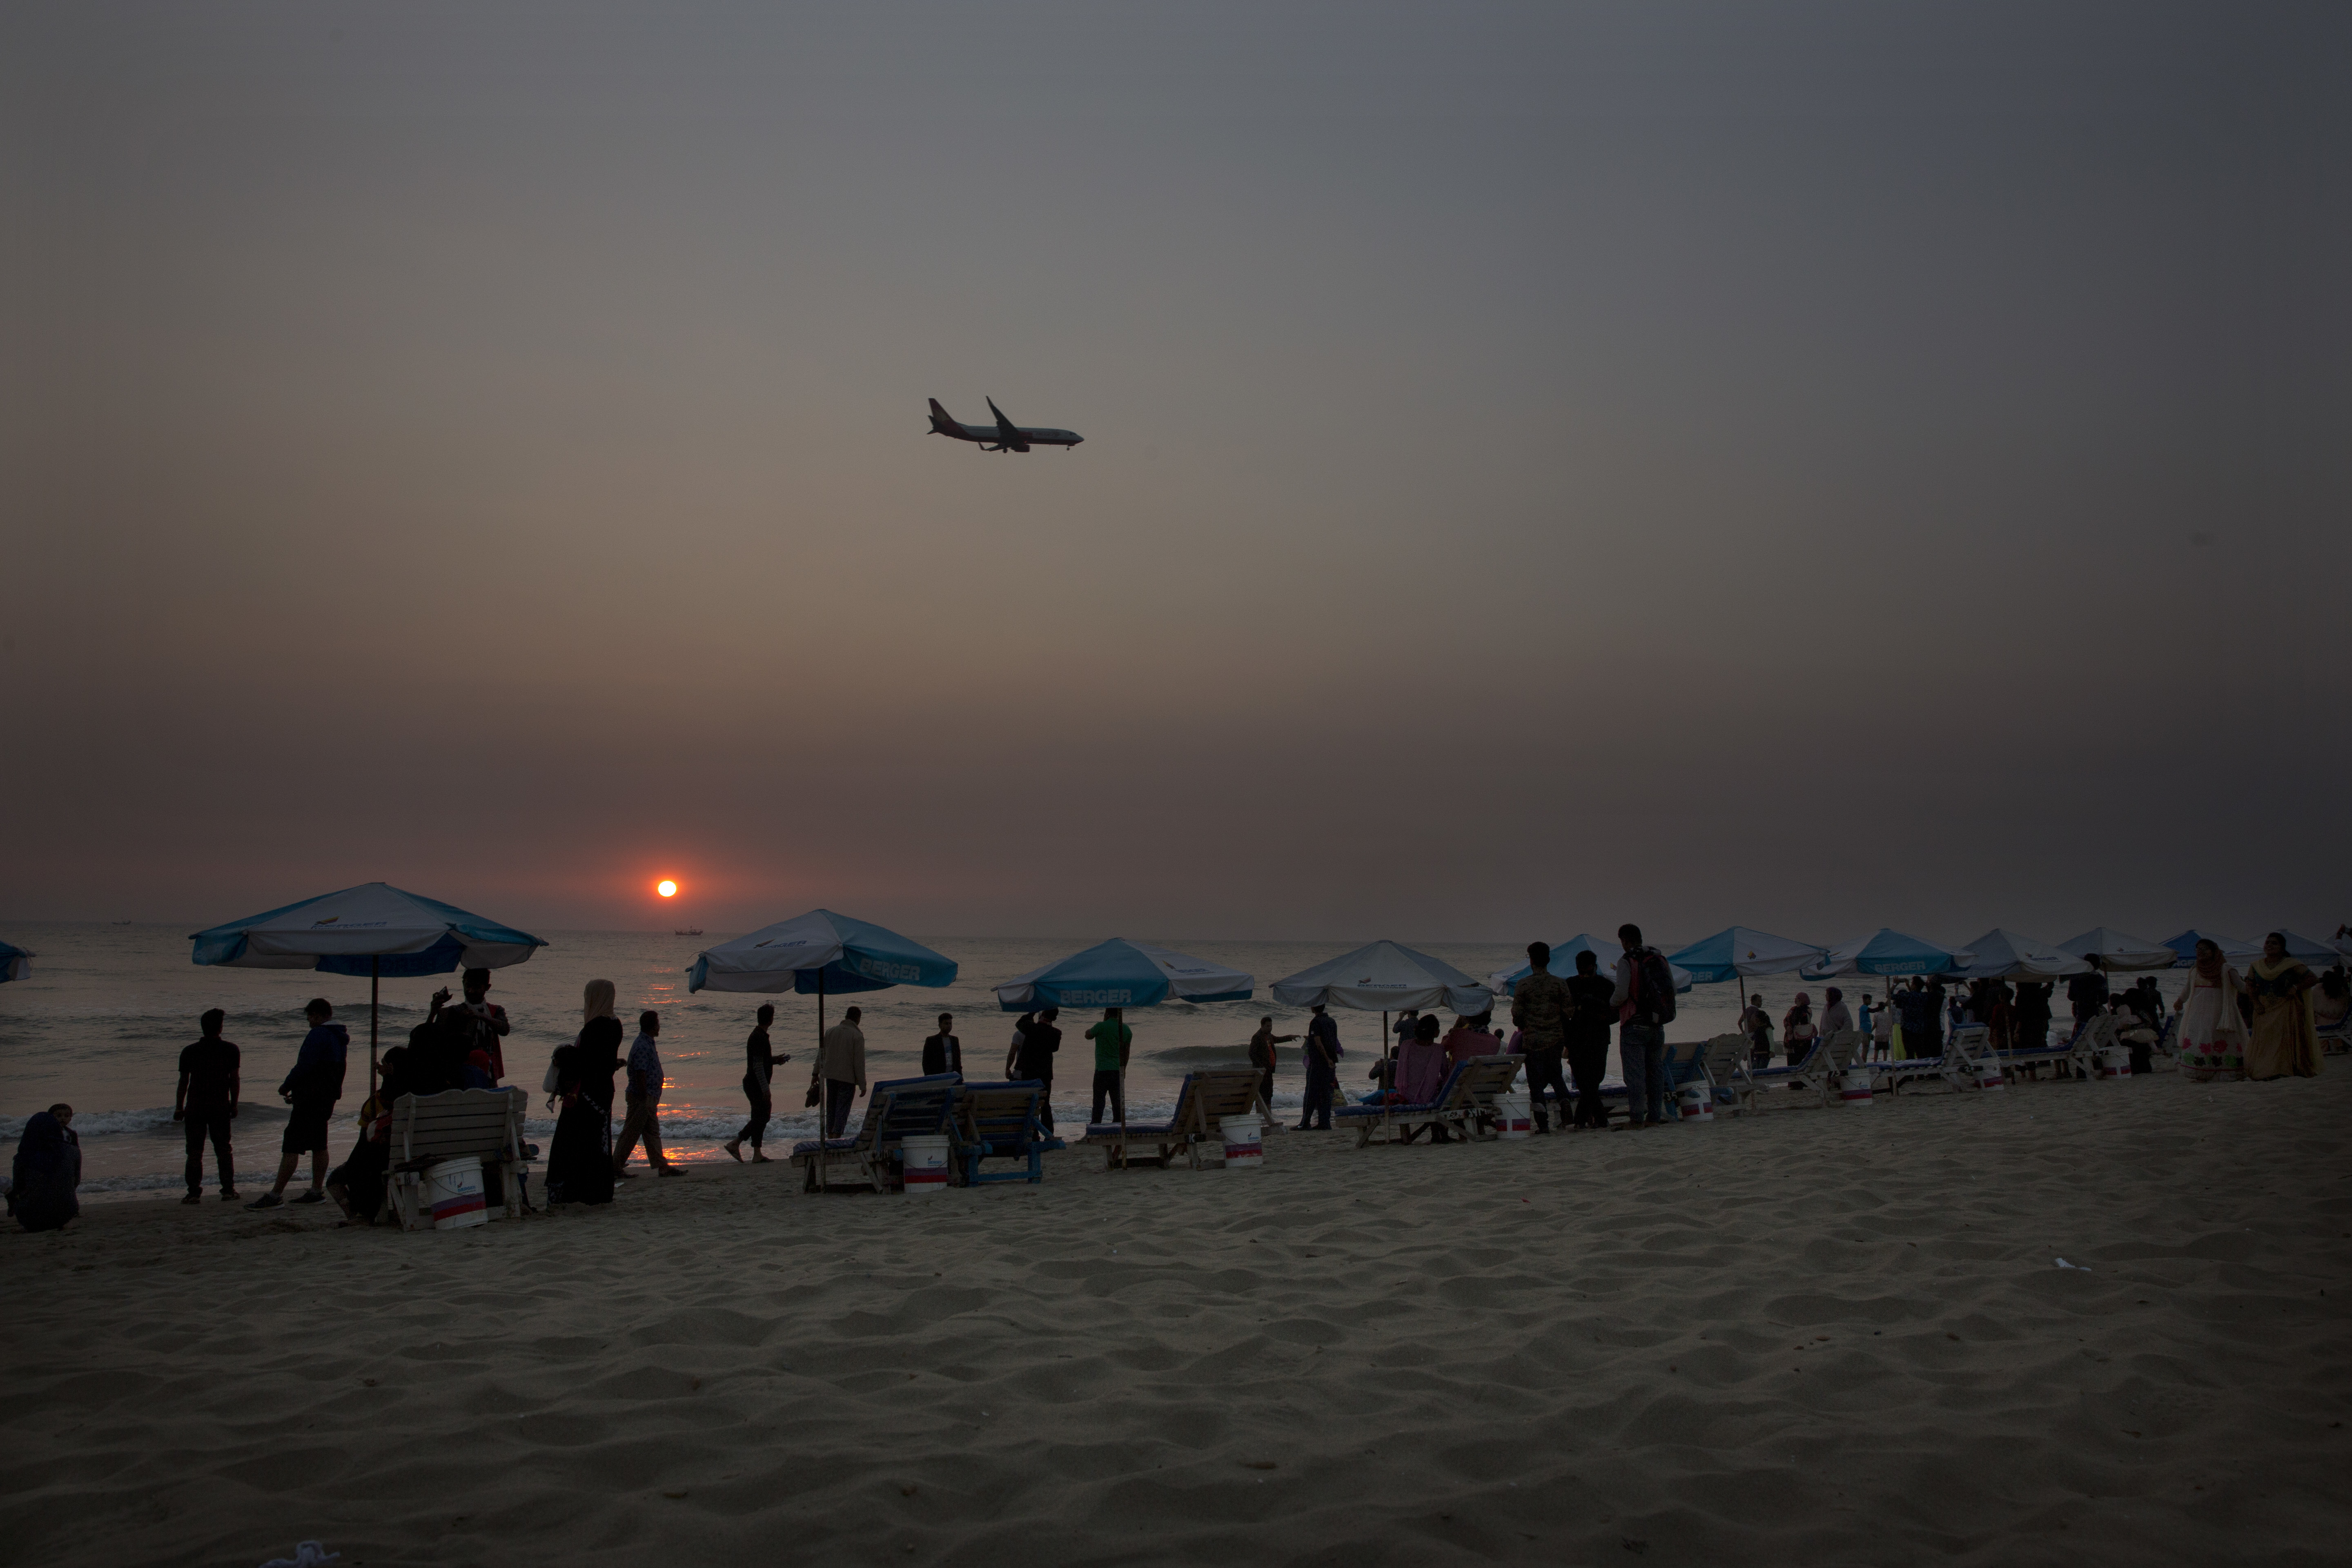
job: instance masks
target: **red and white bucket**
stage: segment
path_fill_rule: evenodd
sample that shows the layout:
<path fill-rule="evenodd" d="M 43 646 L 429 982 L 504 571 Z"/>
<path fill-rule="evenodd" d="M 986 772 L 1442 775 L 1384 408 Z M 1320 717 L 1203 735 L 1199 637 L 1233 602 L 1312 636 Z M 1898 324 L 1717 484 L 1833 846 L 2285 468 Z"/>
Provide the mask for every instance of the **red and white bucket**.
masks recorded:
<path fill-rule="evenodd" d="M 1683 1121 L 1710 1122 L 1715 1119 L 1712 1090 L 1703 1083 L 1684 1086 L 1677 1095 L 1679 1115 Z"/>
<path fill-rule="evenodd" d="M 1517 1089 L 1496 1094 L 1494 1103 L 1494 1116 L 1499 1137 L 1505 1140 L 1523 1140 L 1531 1137 L 1533 1130 L 1532 1100 L 1528 1093 Z"/>
<path fill-rule="evenodd" d="M 1263 1121 L 1255 1112 L 1220 1118 L 1220 1133 L 1223 1146 L 1223 1164 L 1226 1169 L 1260 1167 L 1263 1163 Z"/>
<path fill-rule="evenodd" d="M 950 1140 L 945 1135 L 913 1135 L 901 1140 L 903 1187 L 908 1195 L 944 1193 L 950 1184 Z"/>
<path fill-rule="evenodd" d="M 429 1168 L 425 1173 L 423 1199 L 430 1213 L 435 1229 L 461 1228 L 486 1224 L 488 1218 L 480 1159 L 476 1155 L 444 1160 Z"/>
<path fill-rule="evenodd" d="M 1849 1068 L 1842 1073 L 1839 1085 L 1839 1097 L 1842 1103 L 1866 1106 L 1873 1102 L 1874 1073 L 1867 1068 Z"/>
<path fill-rule="evenodd" d="M 1988 1091 L 2002 1089 L 2006 1088 L 2005 1071 L 1997 1061 L 1986 1060 L 1975 1063 L 1972 1069 L 1973 1081 L 1978 1089 Z"/>
<path fill-rule="evenodd" d="M 2107 1047 L 2095 1052 L 2093 1060 L 2094 1077 L 2102 1079 L 2130 1077 L 2131 1060 L 2129 1049 L 2120 1047 Z"/>

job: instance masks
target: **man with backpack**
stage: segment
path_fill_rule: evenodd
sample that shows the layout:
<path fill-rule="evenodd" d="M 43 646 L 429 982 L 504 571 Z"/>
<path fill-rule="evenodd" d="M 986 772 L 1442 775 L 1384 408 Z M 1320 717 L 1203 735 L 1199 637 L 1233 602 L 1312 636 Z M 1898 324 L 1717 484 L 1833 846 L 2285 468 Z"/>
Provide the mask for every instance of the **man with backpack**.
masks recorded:
<path fill-rule="evenodd" d="M 1672 973 L 1662 952 L 1643 944 L 1640 928 L 1628 922 L 1618 929 L 1623 952 L 1617 964 L 1612 1003 L 1619 1010 L 1621 1068 L 1627 1092 L 1628 1128 L 1657 1127 L 1666 1120 L 1667 1085 L 1665 1081 L 1664 1026 L 1676 1016 Z"/>

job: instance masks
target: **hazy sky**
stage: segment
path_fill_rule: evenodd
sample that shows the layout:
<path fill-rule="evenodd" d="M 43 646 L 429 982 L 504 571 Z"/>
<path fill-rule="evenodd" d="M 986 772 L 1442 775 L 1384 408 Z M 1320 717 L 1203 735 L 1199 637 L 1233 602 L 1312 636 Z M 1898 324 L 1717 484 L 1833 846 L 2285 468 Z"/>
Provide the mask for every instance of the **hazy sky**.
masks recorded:
<path fill-rule="evenodd" d="M 1829 942 L 1886 923 L 1957 942 L 1997 922 L 2055 940 L 2085 927 L 2328 930 L 2352 913 L 2344 820 L 2352 620 L 2352 12 L 2339 5 L 20 5 L 0 15 L 0 917 L 215 920 L 383 878 L 529 926 L 745 926 L 824 904 L 925 932 L 1513 940 L 1637 921 L 1671 938 L 1738 922 Z M 991 395 L 1017 420 L 1079 430 L 1081 448 L 997 457 L 924 434 L 927 396 L 975 418 Z M 655 908 L 656 875 L 683 879 L 690 905 Z"/>

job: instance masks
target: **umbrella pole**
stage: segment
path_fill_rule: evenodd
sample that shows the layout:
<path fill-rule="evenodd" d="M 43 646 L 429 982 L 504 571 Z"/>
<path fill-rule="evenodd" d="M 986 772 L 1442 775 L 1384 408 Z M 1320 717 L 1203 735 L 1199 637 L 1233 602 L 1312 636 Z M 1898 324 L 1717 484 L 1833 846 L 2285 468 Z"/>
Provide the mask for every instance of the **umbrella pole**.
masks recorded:
<path fill-rule="evenodd" d="M 371 963 L 370 1096 L 373 1096 L 377 1088 L 378 1068 L 378 1016 L 380 995 L 380 957 L 372 956 Z"/>
<path fill-rule="evenodd" d="M 816 1079 L 819 1094 L 818 1160 L 819 1191 L 821 1195 L 830 1191 L 826 1144 L 830 1136 L 829 1085 L 824 1079 L 822 1057 L 825 1023 L 824 972 L 820 968 L 818 972 L 817 1002 L 819 1034 L 813 1075 Z"/>
<path fill-rule="evenodd" d="M 1397 1091 L 1393 1038 L 1389 1027 L 1389 1013 L 1384 1009 L 1381 1014 L 1384 1060 L 1389 1064 L 1390 1069 L 1383 1083 L 1383 1146 L 1393 1142 L 1393 1106 Z"/>

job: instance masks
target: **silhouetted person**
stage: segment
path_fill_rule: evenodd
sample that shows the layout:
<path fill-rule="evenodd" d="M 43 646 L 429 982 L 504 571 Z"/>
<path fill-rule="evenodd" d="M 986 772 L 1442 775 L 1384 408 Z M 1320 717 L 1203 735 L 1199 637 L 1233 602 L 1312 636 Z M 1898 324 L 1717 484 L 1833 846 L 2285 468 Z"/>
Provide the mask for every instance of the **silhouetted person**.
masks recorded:
<path fill-rule="evenodd" d="M 323 998 L 313 998 L 305 1009 L 310 1026 L 294 1065 L 278 1091 L 290 1108 L 287 1129 L 282 1141 L 280 1164 L 271 1189 L 247 1206 L 257 1209 L 278 1206 L 304 1152 L 311 1155 L 312 1177 L 310 1189 L 294 1201 L 310 1204 L 323 1202 L 328 1163 L 329 1123 L 343 1086 L 349 1042 L 345 1026 L 331 1023 L 332 1006 Z"/>
<path fill-rule="evenodd" d="M 769 1163 L 761 1151 L 765 1128 L 772 1113 L 772 1077 L 774 1066 L 790 1060 L 789 1055 L 780 1056 L 773 1053 L 769 1030 L 776 1015 L 774 1005 L 763 1004 L 757 1011 L 755 1026 L 747 1039 L 747 1068 L 741 1083 L 750 1104 L 750 1120 L 723 1147 L 731 1157 L 741 1163 L 741 1144 L 748 1140 L 752 1144 L 752 1163 Z"/>
<path fill-rule="evenodd" d="M 927 1076 L 951 1073 L 961 1075 L 963 1068 L 961 1055 L 961 1041 L 953 1032 L 953 1015 L 943 1012 L 937 1019 L 938 1028 L 936 1033 L 923 1040 L 921 1058 L 923 1074 Z"/>
<path fill-rule="evenodd" d="M 173 1118 L 184 1122 L 186 1140 L 185 1180 L 187 1190 L 183 1204 L 199 1204 L 203 1181 L 203 1147 L 208 1136 L 213 1146 L 222 1201 L 236 1200 L 231 1132 L 239 1098 L 241 1057 L 238 1047 L 221 1037 L 226 1013 L 216 1008 L 205 1012 L 200 1018 L 201 1037 L 181 1052 Z"/>

